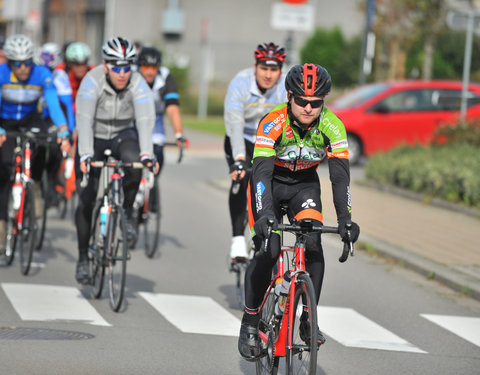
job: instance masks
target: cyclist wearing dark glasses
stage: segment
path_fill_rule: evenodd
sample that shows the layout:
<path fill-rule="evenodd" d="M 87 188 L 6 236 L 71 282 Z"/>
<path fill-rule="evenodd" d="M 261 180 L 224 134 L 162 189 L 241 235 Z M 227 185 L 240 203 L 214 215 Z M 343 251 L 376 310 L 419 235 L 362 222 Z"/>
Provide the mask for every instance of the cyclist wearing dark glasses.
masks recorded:
<path fill-rule="evenodd" d="M 346 131 L 344 125 L 336 115 L 324 106 L 324 100 L 331 88 L 331 79 L 329 73 L 321 65 L 306 64 L 293 66 L 286 76 L 285 85 L 289 101 L 276 107 L 261 120 L 257 130 L 249 189 L 249 210 L 250 226 L 256 251 L 261 248 L 263 240 L 268 234 L 268 221 L 278 223 L 281 219 L 281 204 L 287 204 L 287 215 L 290 220 L 312 219 L 316 225 L 321 225 L 323 221 L 320 182 L 317 172 L 318 165 L 327 155 L 329 171 L 340 235 L 344 241 L 356 242 L 360 231 L 359 226 L 351 221 L 351 213 L 349 159 Z M 245 276 L 245 311 L 242 321 L 238 346 L 241 355 L 251 360 L 261 355 L 257 327 L 259 319 L 258 310 L 271 279 L 272 270 L 280 253 L 280 235 L 273 230 L 267 251 L 253 258 L 248 267 Z M 306 244 L 306 268 L 313 282 L 318 303 L 322 286 L 325 265 L 320 234 L 310 234 Z M 318 330 L 318 343 L 322 344 L 325 340 L 323 334 Z M 353 223 L 349 234 L 346 229 L 346 223 Z"/>
<path fill-rule="evenodd" d="M 101 160 L 105 149 L 111 149 L 113 157 L 124 162 L 142 161 L 146 165 L 150 165 L 154 162 L 152 140 L 152 132 L 155 121 L 155 109 L 153 93 L 140 73 L 132 70 L 132 65 L 136 57 L 135 47 L 130 41 L 120 37 L 116 37 L 108 40 L 102 47 L 103 64 L 89 71 L 82 80 L 76 99 L 76 123 L 78 135 L 78 150 L 80 158 L 80 171 L 86 173 L 88 159 Z M 98 187 L 99 169 L 90 170 L 90 176 L 87 187 L 80 191 L 79 205 L 76 212 L 76 223 L 79 252 L 76 274 L 76 280 L 85 285 L 90 279 L 88 263 L 88 242 L 90 237 L 91 217 Z M 127 216 L 127 238 L 134 243 L 136 234 L 132 220 L 132 207 L 142 174 L 141 169 L 126 169 L 124 179 L 124 206 Z"/>
<path fill-rule="evenodd" d="M 10 178 L 12 162 L 13 149 L 15 145 L 15 136 L 8 136 L 8 133 L 17 131 L 18 127 L 27 128 L 35 127 L 47 132 L 45 121 L 38 110 L 39 98 L 44 97 L 53 123 L 57 126 L 59 139 L 66 139 L 69 134 L 66 120 L 60 106 L 56 89 L 53 83 L 52 74 L 48 68 L 34 64 L 33 60 L 35 51 L 34 43 L 24 35 L 19 34 L 8 37 L 3 48 L 8 62 L 0 65 L 0 125 L 7 131 L 7 139 L 1 150 L 0 157 L 0 254 L 5 248 L 5 226 L 7 215 L 8 194 L 11 185 Z M 37 215 L 41 215 L 43 208 L 43 201 L 41 197 L 40 184 L 42 173 L 45 167 L 45 154 L 46 150 L 44 146 L 34 147 L 34 155 L 32 155 L 32 177 L 35 182 L 35 209 Z M 68 140 L 61 143 L 63 148 L 68 148 Z"/>

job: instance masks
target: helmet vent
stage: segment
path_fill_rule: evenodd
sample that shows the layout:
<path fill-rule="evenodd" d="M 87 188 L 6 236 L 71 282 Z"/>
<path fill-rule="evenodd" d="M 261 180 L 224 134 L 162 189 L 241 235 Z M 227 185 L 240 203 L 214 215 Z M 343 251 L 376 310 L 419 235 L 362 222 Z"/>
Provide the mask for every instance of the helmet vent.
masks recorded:
<path fill-rule="evenodd" d="M 303 81 L 304 85 L 305 96 L 314 96 L 315 88 L 315 84 L 317 80 L 317 70 L 315 65 L 314 64 L 310 64 L 306 63 L 308 64 L 304 64 L 303 68 L 304 72 L 303 76 L 304 82 Z"/>

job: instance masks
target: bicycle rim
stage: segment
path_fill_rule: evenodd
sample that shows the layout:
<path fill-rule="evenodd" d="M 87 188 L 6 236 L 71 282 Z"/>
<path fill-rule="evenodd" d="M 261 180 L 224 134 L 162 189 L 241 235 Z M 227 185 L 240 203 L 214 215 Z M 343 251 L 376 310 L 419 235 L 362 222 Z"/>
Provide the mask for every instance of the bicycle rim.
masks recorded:
<path fill-rule="evenodd" d="M 123 300 L 124 294 L 126 275 L 126 267 L 128 252 L 128 245 L 125 237 L 126 235 L 126 217 L 122 207 L 115 207 L 112 211 L 108 222 L 107 241 L 106 254 L 108 262 L 109 276 L 109 291 L 111 308 L 115 311 L 119 311 Z"/>
<path fill-rule="evenodd" d="M 267 342 L 261 339 L 261 343 L 264 354 L 262 356 L 256 363 L 256 375 L 269 375 L 271 374 L 276 375 L 278 371 L 279 357 L 275 357 L 274 347 L 278 332 L 279 322 L 275 319 L 274 313 L 276 298 L 272 290 L 271 291 L 263 308 L 261 313 L 261 317 L 259 325 L 259 331 L 261 332 L 268 338 Z"/>
<path fill-rule="evenodd" d="M 100 233 L 100 209 L 103 202 L 98 200 L 94 210 L 89 248 L 89 261 L 91 274 L 92 292 L 92 297 L 97 299 L 101 296 L 103 288 L 105 271 L 104 252 L 104 239 Z"/>
<path fill-rule="evenodd" d="M 161 208 L 160 201 L 160 196 L 159 191 L 156 197 L 149 197 L 150 199 L 147 205 L 148 207 L 146 214 L 142 212 L 145 216 L 143 224 L 144 228 L 144 244 L 146 256 L 149 258 L 153 258 L 156 252 L 159 245 L 160 233 Z M 154 194 L 158 190 L 154 188 L 150 189 L 150 194 Z"/>
<path fill-rule="evenodd" d="M 29 182 L 26 185 L 25 193 L 22 230 L 19 234 L 20 265 L 22 274 L 27 275 L 30 269 L 33 251 L 35 244 L 35 212 L 33 184 Z"/>
<path fill-rule="evenodd" d="M 298 275 L 296 283 L 296 288 L 292 312 L 294 313 L 293 323 L 289 330 L 292 340 L 292 348 L 287 348 L 286 359 L 286 373 L 290 375 L 304 374 L 315 375 L 317 364 L 317 351 L 318 347 L 317 340 L 317 313 L 315 295 L 312 281 L 309 276 L 305 274 Z M 300 328 L 302 314 L 306 315 L 307 329 L 303 330 L 302 336 Z"/>
<path fill-rule="evenodd" d="M 17 241 L 17 237 L 18 233 L 16 229 L 16 213 L 13 207 L 13 197 L 10 193 L 8 204 L 8 213 L 6 229 L 7 236 L 6 243 L 6 252 L 5 257 L 7 265 L 11 265 L 14 258 Z"/>

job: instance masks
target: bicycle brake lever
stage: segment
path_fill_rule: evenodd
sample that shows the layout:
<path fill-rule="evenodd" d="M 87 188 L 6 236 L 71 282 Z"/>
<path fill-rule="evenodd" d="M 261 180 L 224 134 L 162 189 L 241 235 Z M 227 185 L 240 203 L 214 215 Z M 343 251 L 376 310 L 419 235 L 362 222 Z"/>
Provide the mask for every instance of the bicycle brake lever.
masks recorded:
<path fill-rule="evenodd" d="M 269 221 L 268 219 L 268 223 L 267 236 L 265 237 L 264 244 L 264 249 L 263 247 L 264 252 L 267 252 L 267 248 L 268 244 L 271 234 L 274 223 L 274 221 L 270 219 Z"/>

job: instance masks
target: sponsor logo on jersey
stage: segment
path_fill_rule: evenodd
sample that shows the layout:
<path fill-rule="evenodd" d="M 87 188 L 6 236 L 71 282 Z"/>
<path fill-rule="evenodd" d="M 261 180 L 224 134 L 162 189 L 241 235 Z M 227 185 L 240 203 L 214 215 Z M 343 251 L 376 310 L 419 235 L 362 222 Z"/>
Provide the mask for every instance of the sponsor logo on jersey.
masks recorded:
<path fill-rule="evenodd" d="M 274 122 L 269 122 L 263 125 L 263 130 L 264 134 L 268 135 L 269 133 L 276 125 Z"/>
<path fill-rule="evenodd" d="M 292 129 L 290 125 L 287 125 L 286 130 L 286 138 L 289 138 L 290 139 L 294 137 L 294 134 Z"/>
<path fill-rule="evenodd" d="M 323 125 L 325 126 L 332 132 L 337 136 L 341 136 L 340 131 L 337 126 L 338 125 L 333 124 L 328 118 L 324 118 L 322 122 Z"/>
<path fill-rule="evenodd" d="M 256 145 L 260 145 L 269 146 L 273 147 L 273 146 L 275 142 L 273 139 L 266 137 L 261 136 L 257 136 L 256 139 Z"/>
<path fill-rule="evenodd" d="M 261 181 L 256 184 L 256 191 L 255 195 L 256 201 L 256 209 L 257 213 L 261 210 L 263 206 L 262 203 L 262 196 L 265 189 L 265 188 L 264 184 Z"/>
<path fill-rule="evenodd" d="M 339 141 L 338 141 L 331 144 L 331 146 L 332 150 L 337 149 L 343 148 L 347 148 L 348 147 L 348 143 L 346 139 L 344 139 Z"/>

